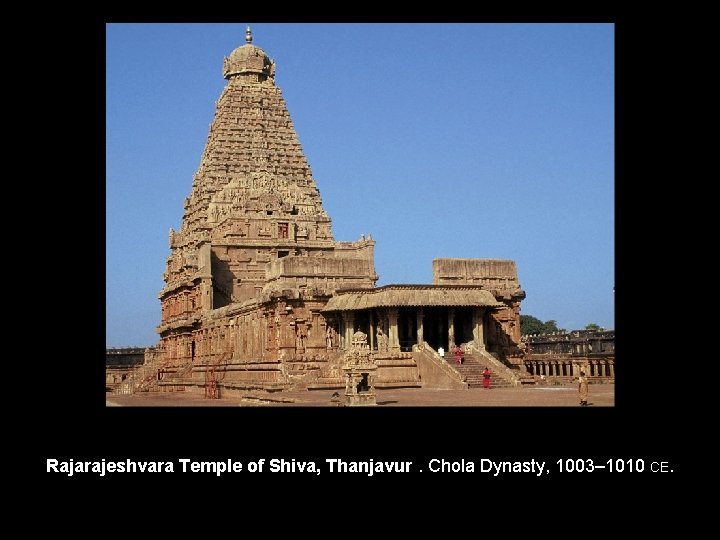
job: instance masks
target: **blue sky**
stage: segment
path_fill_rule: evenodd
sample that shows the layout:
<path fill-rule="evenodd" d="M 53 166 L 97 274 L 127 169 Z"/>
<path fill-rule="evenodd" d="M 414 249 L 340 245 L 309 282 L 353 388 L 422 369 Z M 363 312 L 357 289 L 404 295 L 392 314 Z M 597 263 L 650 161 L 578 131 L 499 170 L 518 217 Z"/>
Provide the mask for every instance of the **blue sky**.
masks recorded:
<path fill-rule="evenodd" d="M 591 322 L 614 328 L 614 26 L 610 24 L 272 24 L 251 22 L 255 44 L 276 61 L 276 76 L 338 240 L 354 240 L 369 232 L 376 241 L 377 283 L 431 283 L 433 257 L 508 258 L 517 261 L 520 284 L 527 293 L 521 313 L 556 320 L 561 328 L 578 329 Z M 153 345 L 160 316 L 159 293 L 167 255 L 168 228 L 180 229 L 183 207 L 201 158 L 215 106 L 225 82 L 222 76 L 222 58 L 244 43 L 244 24 L 109 24 L 106 37 L 106 346 Z"/>

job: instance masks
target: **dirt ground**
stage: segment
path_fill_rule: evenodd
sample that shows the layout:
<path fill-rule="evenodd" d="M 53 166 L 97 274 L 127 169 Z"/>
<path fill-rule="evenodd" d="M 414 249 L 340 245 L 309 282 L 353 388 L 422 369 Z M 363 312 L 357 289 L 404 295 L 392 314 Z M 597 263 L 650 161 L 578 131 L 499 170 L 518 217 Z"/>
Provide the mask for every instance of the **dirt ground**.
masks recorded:
<path fill-rule="evenodd" d="M 400 389 L 381 389 L 377 391 L 377 405 L 383 407 L 568 407 L 579 407 L 579 401 L 577 385 L 535 387 L 527 388 L 491 388 L 487 390 L 480 388 L 461 390 Z M 238 397 L 215 399 L 206 399 L 201 395 L 183 392 L 158 393 L 154 392 L 125 395 L 106 394 L 106 406 L 137 407 L 206 407 L 269 406 L 298 407 L 339 406 L 331 401 L 332 394 L 337 390 L 314 390 L 315 391 L 264 393 L 248 393 L 246 397 Z M 592 407 L 614 407 L 614 384 L 595 384 L 590 386 L 588 405 Z M 338 390 L 341 397 L 344 391 Z"/>

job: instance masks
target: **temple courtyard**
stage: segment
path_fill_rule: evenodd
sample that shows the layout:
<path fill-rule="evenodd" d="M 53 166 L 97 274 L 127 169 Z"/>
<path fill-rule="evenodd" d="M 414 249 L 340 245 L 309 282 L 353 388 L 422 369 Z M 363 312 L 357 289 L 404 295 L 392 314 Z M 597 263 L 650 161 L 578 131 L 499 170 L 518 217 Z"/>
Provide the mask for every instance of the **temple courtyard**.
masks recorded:
<path fill-rule="evenodd" d="M 377 389 L 377 406 L 382 407 L 494 407 L 579 407 L 577 383 L 519 388 L 471 388 L 466 390 L 406 389 Z M 106 406 L 135 407 L 183 407 L 290 406 L 302 407 L 339 406 L 331 401 L 335 389 L 307 391 L 267 393 L 263 392 L 249 393 L 243 397 L 207 399 L 200 394 L 181 392 L 151 392 L 126 395 L 107 394 Z M 589 407 L 612 407 L 615 403 L 615 384 L 590 384 Z M 343 391 L 338 391 L 342 399 Z"/>

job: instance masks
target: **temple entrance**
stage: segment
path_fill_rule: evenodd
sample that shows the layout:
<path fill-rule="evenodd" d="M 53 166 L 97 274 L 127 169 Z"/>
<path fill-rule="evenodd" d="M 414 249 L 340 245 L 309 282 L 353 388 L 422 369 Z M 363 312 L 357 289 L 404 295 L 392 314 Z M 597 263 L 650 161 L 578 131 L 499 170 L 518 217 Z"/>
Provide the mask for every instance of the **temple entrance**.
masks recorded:
<path fill-rule="evenodd" d="M 442 346 L 445 350 L 449 350 L 448 343 L 448 322 L 447 308 L 425 307 L 423 314 L 423 326 L 424 340 L 435 350 Z"/>
<path fill-rule="evenodd" d="M 355 314 L 355 319 L 353 333 L 356 331 L 361 331 L 370 337 L 370 315 L 369 311 L 356 311 Z"/>
<path fill-rule="evenodd" d="M 473 340 L 472 323 L 472 311 L 468 308 L 455 308 L 454 318 L 453 321 L 456 344 L 461 344 Z"/>
<path fill-rule="evenodd" d="M 401 351 L 406 352 L 412 351 L 412 346 L 417 343 L 417 319 L 416 310 L 412 308 L 402 308 L 399 310 L 398 325 L 398 337 Z"/>
<path fill-rule="evenodd" d="M 361 378 L 356 387 L 357 394 L 358 393 L 368 392 L 370 389 L 370 387 L 368 379 L 368 373 L 362 373 Z"/>

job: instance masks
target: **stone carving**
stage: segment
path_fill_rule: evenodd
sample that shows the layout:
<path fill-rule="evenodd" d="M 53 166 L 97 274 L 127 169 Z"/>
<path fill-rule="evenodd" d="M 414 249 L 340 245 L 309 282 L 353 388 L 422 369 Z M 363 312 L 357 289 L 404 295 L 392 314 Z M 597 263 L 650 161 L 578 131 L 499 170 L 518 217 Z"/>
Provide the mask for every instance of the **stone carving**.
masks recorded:
<path fill-rule="evenodd" d="M 305 341 L 307 337 L 307 333 L 305 331 L 303 327 L 298 325 L 296 329 L 296 351 L 305 351 Z"/>
<path fill-rule="evenodd" d="M 388 352 L 388 337 L 386 336 L 381 328 L 378 328 L 376 335 L 377 342 L 378 346 L 378 352 Z"/>
<path fill-rule="evenodd" d="M 358 331 L 353 334 L 352 343 L 352 347 L 358 349 L 367 349 L 368 347 L 367 338 L 367 334 L 361 331 Z"/>
<path fill-rule="evenodd" d="M 345 405 L 350 406 L 368 406 L 377 405 L 374 383 L 377 366 L 372 360 L 366 343 L 367 335 L 361 332 L 356 332 L 353 336 L 353 347 L 345 354 L 343 369 L 346 384 L 345 393 Z"/>
<path fill-rule="evenodd" d="M 334 348 L 335 332 L 332 326 L 328 325 L 326 331 L 326 347 L 328 350 L 332 350 Z"/>

